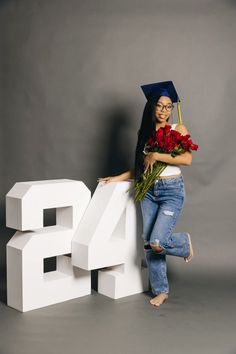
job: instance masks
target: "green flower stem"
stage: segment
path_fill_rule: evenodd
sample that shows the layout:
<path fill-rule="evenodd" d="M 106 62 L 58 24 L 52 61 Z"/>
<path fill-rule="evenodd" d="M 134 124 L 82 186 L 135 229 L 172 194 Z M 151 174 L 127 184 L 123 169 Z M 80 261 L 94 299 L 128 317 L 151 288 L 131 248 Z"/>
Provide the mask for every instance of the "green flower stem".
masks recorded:
<path fill-rule="evenodd" d="M 139 201 L 143 199 L 145 195 L 149 188 L 153 185 L 155 181 L 159 176 L 164 169 L 166 168 L 167 164 L 168 163 L 158 161 L 153 165 L 153 169 L 152 172 L 149 168 L 142 176 L 142 180 L 141 182 L 137 182 L 134 187 L 135 191 L 135 195 L 134 197 L 135 201 Z"/>

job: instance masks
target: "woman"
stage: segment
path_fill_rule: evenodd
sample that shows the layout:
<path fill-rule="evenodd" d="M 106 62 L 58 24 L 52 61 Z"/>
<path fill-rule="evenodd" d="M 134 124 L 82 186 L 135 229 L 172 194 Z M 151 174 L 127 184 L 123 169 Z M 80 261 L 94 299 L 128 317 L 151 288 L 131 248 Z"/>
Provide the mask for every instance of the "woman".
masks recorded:
<path fill-rule="evenodd" d="M 135 164 L 134 168 L 119 175 L 106 177 L 102 178 L 98 178 L 98 182 L 105 181 L 106 183 L 114 181 L 121 181 L 133 178 L 137 181 L 140 181 L 142 173 L 149 168 L 152 170 L 153 164 L 157 161 L 167 162 L 167 166 L 140 202 L 143 220 L 143 234 L 145 255 L 149 272 L 149 278 L 153 294 L 156 294 L 150 301 L 151 305 L 159 306 L 168 299 L 169 287 L 167 276 L 166 255 L 182 257 L 188 263 L 193 257 L 193 250 L 190 235 L 187 233 L 171 233 L 182 210 L 186 196 L 183 176 L 180 169 L 179 165 L 190 165 L 192 162 L 192 153 L 189 152 L 173 157 L 169 154 L 153 152 L 145 153 L 144 148 L 145 143 L 151 135 L 153 131 L 165 126 L 167 124 L 174 107 L 173 103 L 178 101 L 179 99 L 172 81 L 166 81 L 141 86 L 147 100 L 144 110 L 141 124 L 138 134 L 138 138 L 135 155 Z M 188 134 L 186 127 L 182 124 L 172 124 L 170 129 L 175 129 L 184 135 Z"/>

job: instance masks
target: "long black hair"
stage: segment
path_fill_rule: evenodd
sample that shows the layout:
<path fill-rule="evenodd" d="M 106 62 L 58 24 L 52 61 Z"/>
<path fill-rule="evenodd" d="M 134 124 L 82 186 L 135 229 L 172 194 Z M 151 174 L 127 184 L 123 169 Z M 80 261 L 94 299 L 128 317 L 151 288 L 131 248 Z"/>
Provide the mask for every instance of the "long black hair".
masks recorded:
<path fill-rule="evenodd" d="M 134 175 L 134 180 L 138 182 L 139 181 L 141 180 L 141 176 L 144 171 L 144 160 L 145 156 L 143 152 L 144 146 L 148 139 L 156 129 L 156 114 L 155 116 L 156 103 L 161 96 L 160 95 L 158 96 L 151 96 L 147 101 L 145 105 L 142 117 L 142 119 L 140 127 L 137 133 L 138 137 L 135 154 Z M 169 118 L 169 116 L 167 120 L 168 122 Z"/>

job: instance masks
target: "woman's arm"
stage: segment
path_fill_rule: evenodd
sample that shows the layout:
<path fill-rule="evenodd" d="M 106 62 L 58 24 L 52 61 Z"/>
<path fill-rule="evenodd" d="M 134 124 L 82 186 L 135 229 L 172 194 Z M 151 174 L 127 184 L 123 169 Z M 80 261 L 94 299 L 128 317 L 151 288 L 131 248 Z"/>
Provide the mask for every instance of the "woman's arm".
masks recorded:
<path fill-rule="evenodd" d="M 161 153 L 155 152 L 153 154 L 155 160 L 168 163 L 168 164 L 181 165 L 191 165 L 192 161 L 192 152 L 186 151 L 186 152 L 180 155 L 173 157 L 169 154 L 165 153 Z"/>
<path fill-rule="evenodd" d="M 132 169 L 129 170 L 119 175 L 122 179 L 123 180 L 130 179 L 134 178 L 134 170 Z"/>
<path fill-rule="evenodd" d="M 97 179 L 97 183 L 98 182 L 104 181 L 106 183 L 118 181 L 125 181 L 125 180 L 134 178 L 134 171 L 135 170 L 131 169 L 125 172 L 115 176 L 111 176 L 100 178 Z"/>

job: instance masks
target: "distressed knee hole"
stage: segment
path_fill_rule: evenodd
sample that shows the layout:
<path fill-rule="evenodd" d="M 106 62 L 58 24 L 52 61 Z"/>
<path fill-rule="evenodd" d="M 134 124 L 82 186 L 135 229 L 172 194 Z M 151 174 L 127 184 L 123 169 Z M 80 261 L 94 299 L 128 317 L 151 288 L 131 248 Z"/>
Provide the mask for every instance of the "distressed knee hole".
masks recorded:
<path fill-rule="evenodd" d="M 152 246 L 151 244 L 152 249 L 156 251 L 158 253 L 162 252 L 162 251 L 165 249 L 160 246 Z"/>
<path fill-rule="evenodd" d="M 153 249 L 157 252 L 161 252 L 165 250 L 165 248 L 161 246 L 159 240 L 157 239 L 155 239 L 155 243 L 151 243 L 151 245 L 152 249 Z"/>
<path fill-rule="evenodd" d="M 167 215 L 173 216 L 174 215 L 174 211 L 168 210 L 163 210 L 163 212 L 166 216 Z"/>

